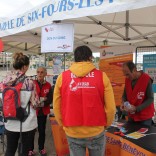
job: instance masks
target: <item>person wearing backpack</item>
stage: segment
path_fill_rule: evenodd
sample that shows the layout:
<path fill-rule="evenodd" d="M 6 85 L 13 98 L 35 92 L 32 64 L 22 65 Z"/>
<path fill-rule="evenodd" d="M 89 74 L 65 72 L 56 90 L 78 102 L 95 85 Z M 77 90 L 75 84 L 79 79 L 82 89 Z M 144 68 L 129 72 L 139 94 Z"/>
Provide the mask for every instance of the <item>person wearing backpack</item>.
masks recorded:
<path fill-rule="evenodd" d="M 6 151 L 5 156 L 15 156 L 16 151 L 18 147 L 18 143 L 21 138 L 21 144 L 19 154 L 21 156 L 28 156 L 29 146 L 30 141 L 33 136 L 34 136 L 35 130 L 37 127 L 37 121 L 36 110 L 35 110 L 40 104 L 39 98 L 36 91 L 36 87 L 32 79 L 28 78 L 25 74 L 29 67 L 30 62 L 28 57 L 22 53 L 15 53 L 13 57 L 14 60 L 13 65 L 14 70 L 13 70 L 7 74 L 3 81 L 3 84 L 5 88 L 10 86 L 17 85 L 22 82 L 22 85 L 21 90 L 31 91 L 29 99 L 26 99 L 26 94 L 22 97 L 20 99 L 21 107 L 25 107 L 25 101 L 29 101 L 29 113 L 26 119 L 22 122 L 19 120 L 13 120 L 7 119 L 5 125 L 7 140 L 7 147 Z M 6 103 L 6 101 L 3 102 Z M 5 101 L 5 96 L 4 99 Z"/>
<path fill-rule="evenodd" d="M 53 93 L 53 89 L 50 83 L 45 80 L 45 76 L 47 75 L 47 71 L 45 67 L 38 67 L 37 70 L 37 80 L 34 80 L 35 86 L 36 84 L 37 93 L 40 98 L 41 106 L 36 109 L 38 125 L 38 133 L 39 131 L 38 144 L 39 152 L 40 156 L 45 156 L 47 155 L 46 151 L 44 147 L 45 139 L 45 132 L 46 126 L 47 116 L 50 112 L 50 104 L 52 103 Z M 29 155 L 27 156 L 33 156 L 37 153 L 36 152 L 32 150 L 34 150 L 34 137 L 32 140 L 31 147 L 29 151 Z"/>

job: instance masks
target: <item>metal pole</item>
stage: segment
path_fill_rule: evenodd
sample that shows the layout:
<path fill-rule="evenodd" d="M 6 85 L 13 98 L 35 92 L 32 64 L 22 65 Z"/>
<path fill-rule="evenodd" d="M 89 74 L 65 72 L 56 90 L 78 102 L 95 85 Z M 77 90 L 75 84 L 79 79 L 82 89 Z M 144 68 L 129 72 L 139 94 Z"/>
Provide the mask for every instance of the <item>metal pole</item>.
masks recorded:
<path fill-rule="evenodd" d="M 129 11 L 126 11 L 126 18 L 125 31 L 126 40 L 129 40 Z"/>
<path fill-rule="evenodd" d="M 4 57 L 3 66 L 3 70 L 5 70 L 5 66 L 7 69 L 6 58 L 6 52 L 4 52 Z"/>
<path fill-rule="evenodd" d="M 8 56 L 6 52 L 6 68 L 8 72 L 8 64 L 9 66 L 8 61 Z"/>
<path fill-rule="evenodd" d="M 44 65 L 46 68 L 46 56 L 48 55 L 44 54 Z M 49 60 L 48 59 L 48 61 L 49 61 Z"/>
<path fill-rule="evenodd" d="M 66 53 L 62 54 L 64 55 L 64 72 L 65 70 L 65 61 Z"/>

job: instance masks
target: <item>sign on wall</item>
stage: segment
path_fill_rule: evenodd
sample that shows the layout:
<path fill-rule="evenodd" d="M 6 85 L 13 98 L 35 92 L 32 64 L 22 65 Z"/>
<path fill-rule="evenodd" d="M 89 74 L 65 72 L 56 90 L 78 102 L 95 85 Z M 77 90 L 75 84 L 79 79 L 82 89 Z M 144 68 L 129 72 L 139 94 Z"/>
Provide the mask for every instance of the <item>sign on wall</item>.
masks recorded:
<path fill-rule="evenodd" d="M 72 24 L 52 24 L 50 25 L 49 25 L 42 27 L 41 42 L 41 51 L 42 53 L 53 52 L 73 52 L 74 34 L 74 25 Z"/>
<path fill-rule="evenodd" d="M 123 75 L 122 68 L 123 63 L 127 61 L 132 61 L 133 59 L 133 52 L 135 51 L 135 47 L 133 46 L 117 46 L 113 47 L 110 47 L 103 49 L 102 50 L 100 58 L 99 67 L 99 69 L 105 72 L 109 78 L 112 85 L 113 91 L 114 91 L 114 95 L 116 106 L 117 106 L 121 105 L 122 101 L 122 96 L 125 84 L 125 76 Z"/>
<path fill-rule="evenodd" d="M 153 91 L 156 92 L 156 54 L 151 54 L 153 55 L 144 55 L 143 58 L 143 71 L 149 75 L 151 75 L 149 76 L 153 79 L 153 83 L 152 88 L 153 86 Z"/>

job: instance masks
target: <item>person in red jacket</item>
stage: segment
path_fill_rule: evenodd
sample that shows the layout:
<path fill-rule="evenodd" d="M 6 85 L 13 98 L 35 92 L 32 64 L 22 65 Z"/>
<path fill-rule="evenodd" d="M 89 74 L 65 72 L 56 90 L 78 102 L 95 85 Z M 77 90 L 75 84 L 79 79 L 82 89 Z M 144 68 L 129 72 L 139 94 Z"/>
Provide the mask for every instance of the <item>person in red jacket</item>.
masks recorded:
<path fill-rule="evenodd" d="M 104 156 L 105 147 L 106 143 L 105 131 L 104 131 L 106 127 L 110 126 L 114 119 L 115 111 L 116 111 L 115 106 L 114 96 L 111 83 L 109 79 L 105 73 L 97 69 L 92 62 L 92 52 L 90 48 L 86 46 L 80 46 L 75 49 L 74 53 L 74 57 L 75 61 L 68 70 L 60 74 L 58 77 L 55 85 L 53 101 L 53 106 L 55 117 L 59 125 L 62 126 L 66 133 L 70 151 L 70 156 L 86 156 L 86 148 L 88 148 L 89 154 L 91 156 Z"/>
<path fill-rule="evenodd" d="M 132 61 L 128 61 L 123 64 L 123 72 L 126 77 L 125 82 L 125 87 L 122 98 L 123 99 L 123 103 L 121 107 L 121 110 L 126 110 L 128 113 L 129 122 L 137 123 L 142 124 L 149 126 L 153 125 L 152 124 L 152 118 L 154 115 L 154 105 L 153 100 L 154 100 L 152 88 L 152 82 L 153 82 L 149 75 L 145 73 L 142 71 L 137 71 L 137 69 L 135 65 Z M 129 105 L 128 106 L 124 105 L 127 104 L 128 101 Z"/>
<path fill-rule="evenodd" d="M 50 112 L 50 104 L 52 103 L 53 91 L 51 84 L 45 80 L 45 76 L 47 75 L 47 71 L 45 67 L 38 67 L 37 72 L 37 80 L 34 80 L 35 85 L 36 83 L 36 88 L 38 96 L 40 97 L 41 107 L 39 107 L 36 109 L 38 124 L 38 128 L 39 136 L 38 140 L 39 152 L 41 156 L 47 156 L 46 151 L 44 147 L 45 139 L 45 134 L 46 124 L 47 116 Z M 28 156 L 32 156 L 36 154 L 35 153 L 33 150 L 34 148 L 34 139 L 33 137 L 31 148 Z"/>

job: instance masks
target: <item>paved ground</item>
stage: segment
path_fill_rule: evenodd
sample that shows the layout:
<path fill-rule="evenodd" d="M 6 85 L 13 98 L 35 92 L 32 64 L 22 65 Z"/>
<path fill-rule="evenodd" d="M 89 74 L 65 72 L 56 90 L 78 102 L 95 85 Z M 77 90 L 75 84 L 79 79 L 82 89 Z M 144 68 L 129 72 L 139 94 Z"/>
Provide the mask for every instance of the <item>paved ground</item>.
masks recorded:
<path fill-rule="evenodd" d="M 46 140 L 45 147 L 47 151 L 47 156 L 56 156 L 55 147 L 54 148 L 53 137 L 51 131 L 50 121 L 48 117 L 47 121 L 46 136 Z M 0 156 L 4 156 L 3 147 L 3 145 L 0 141 Z M 36 133 L 35 140 L 35 151 L 39 152 L 38 151 L 37 141 L 38 133 Z M 36 156 L 39 155 L 38 153 Z M 15 155 L 18 156 L 18 154 Z"/>

